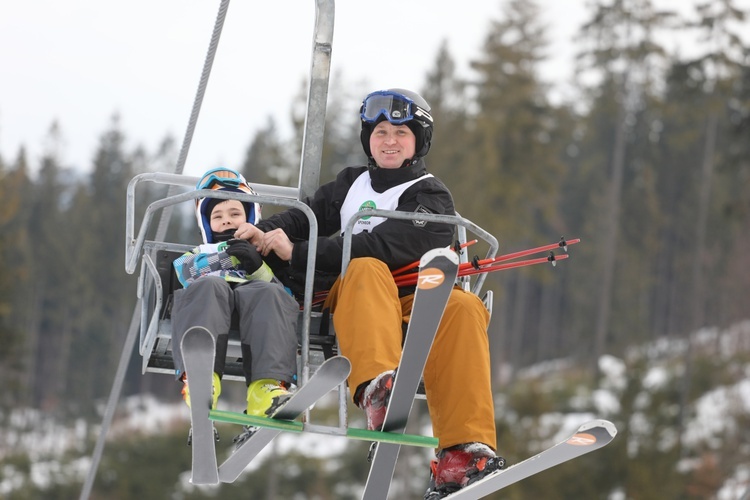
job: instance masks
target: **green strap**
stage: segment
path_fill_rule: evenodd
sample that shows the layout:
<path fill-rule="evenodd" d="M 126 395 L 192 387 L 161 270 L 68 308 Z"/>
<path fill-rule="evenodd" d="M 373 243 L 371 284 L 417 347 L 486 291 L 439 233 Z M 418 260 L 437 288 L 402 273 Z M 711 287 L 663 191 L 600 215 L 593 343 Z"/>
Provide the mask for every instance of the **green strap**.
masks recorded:
<path fill-rule="evenodd" d="M 284 431 L 299 433 L 304 432 L 316 432 L 315 430 L 306 429 L 302 422 L 285 420 L 254 416 L 240 413 L 218 410 L 211 410 L 209 416 L 210 420 L 237 424 L 268 428 Z M 382 442 L 432 448 L 438 448 L 438 439 L 433 437 L 389 432 L 384 432 L 353 428 L 347 428 L 345 436 L 351 439 Z M 341 435 L 335 433 L 331 435 Z"/>

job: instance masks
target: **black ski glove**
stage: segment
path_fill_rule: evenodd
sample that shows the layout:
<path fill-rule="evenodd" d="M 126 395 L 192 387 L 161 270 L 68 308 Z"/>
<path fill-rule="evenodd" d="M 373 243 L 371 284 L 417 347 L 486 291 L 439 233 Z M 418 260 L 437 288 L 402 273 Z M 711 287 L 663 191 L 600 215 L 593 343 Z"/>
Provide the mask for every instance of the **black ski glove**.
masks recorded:
<path fill-rule="evenodd" d="M 240 262 L 240 267 L 250 275 L 263 265 L 263 262 L 262 258 L 254 246 L 250 244 L 247 240 L 241 239 L 232 239 L 227 242 L 226 254 L 236 257 Z"/>

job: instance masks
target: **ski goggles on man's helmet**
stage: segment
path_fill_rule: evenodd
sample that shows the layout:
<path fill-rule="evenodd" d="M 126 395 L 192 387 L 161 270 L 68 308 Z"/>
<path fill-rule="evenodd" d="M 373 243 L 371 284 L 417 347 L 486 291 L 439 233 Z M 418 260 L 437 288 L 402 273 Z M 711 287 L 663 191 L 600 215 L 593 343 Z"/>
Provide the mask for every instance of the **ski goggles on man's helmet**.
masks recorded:
<path fill-rule="evenodd" d="M 221 167 L 207 171 L 198 182 L 196 186 L 196 190 L 205 189 L 212 189 L 220 186 L 223 187 L 238 188 L 242 185 L 246 185 L 246 181 L 242 175 L 231 169 Z"/>
<path fill-rule="evenodd" d="M 370 123 L 374 123 L 378 120 L 380 116 L 384 116 L 391 124 L 402 124 L 415 118 L 415 115 L 425 112 L 410 99 L 399 93 L 388 90 L 371 92 L 363 101 L 361 109 L 361 119 L 365 122 Z"/>

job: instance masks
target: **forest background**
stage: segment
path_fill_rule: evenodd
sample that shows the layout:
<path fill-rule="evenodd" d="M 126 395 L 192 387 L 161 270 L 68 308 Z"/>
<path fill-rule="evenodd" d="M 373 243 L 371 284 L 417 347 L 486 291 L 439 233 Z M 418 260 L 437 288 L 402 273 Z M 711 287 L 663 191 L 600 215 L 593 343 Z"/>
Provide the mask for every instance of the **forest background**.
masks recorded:
<path fill-rule="evenodd" d="M 579 33 L 578 94 L 571 102 L 553 103 L 537 75 L 545 33 L 538 23 L 538 2 L 507 2 L 503 17 L 493 22 L 469 78 L 457 77 L 449 45 L 440 48 L 419 92 L 431 103 L 436 127 L 427 167 L 451 188 L 460 213 L 499 237 L 502 253 L 556 241 L 561 237 L 583 239 L 557 267 L 545 266 L 492 273 L 485 286 L 495 291 L 495 306 L 489 331 L 496 391 L 520 421 L 565 405 L 561 394 L 544 392 L 542 380 L 521 378 L 525 369 L 555 360 L 566 360 L 567 397 L 583 386 L 592 392 L 603 380 L 601 360 L 607 356 L 628 360 L 628 376 L 637 381 L 644 365 L 628 357 L 634 347 L 672 340 L 679 348 L 670 360 L 673 376 L 650 417 L 653 429 L 671 429 L 676 438 L 653 448 L 647 462 L 624 443 L 607 450 L 607 461 L 581 462 L 606 471 L 581 498 L 603 498 L 619 490 L 628 498 L 711 498 L 739 468 L 748 465 L 750 411 L 739 414 L 742 424 L 714 450 L 685 448 L 681 435 L 700 395 L 717 386 L 750 378 L 750 350 L 746 336 L 732 349 L 730 358 L 719 357 L 720 341 L 697 349 L 691 339 L 710 328 L 724 330 L 748 320 L 750 288 L 750 157 L 750 45 L 739 35 L 748 29 L 747 15 L 728 0 L 698 3 L 689 18 L 655 10 L 648 0 L 607 2 L 591 1 L 590 17 Z M 63 122 L 51 124 L 41 163 L 32 166 L 22 147 L 15 158 L 0 158 L 0 381 L 0 410 L 5 426 L 18 408 L 37 409 L 59 421 L 99 423 L 136 303 L 136 277 L 124 273 L 125 192 L 128 181 L 139 172 L 174 170 L 178 141 L 166 136 L 157 150 L 126 149 L 126 136 L 116 115 L 102 135 L 87 176 L 61 166 L 58 143 Z M 289 110 L 295 136 L 281 138 L 273 121 L 249 140 L 244 164 L 234 166 L 253 182 L 296 186 L 307 83 L 303 82 Z M 321 183 L 330 179 L 346 165 L 363 164 L 357 114 L 341 106 L 340 94 L 366 94 L 334 78 L 329 95 Z M 137 353 L 127 373 L 125 395 L 150 393 L 169 403 L 180 399 L 172 377 L 140 374 Z M 27 482 L 12 491 L 20 498 L 64 496 L 80 486 L 80 478 L 60 479 L 50 487 Z M 659 41 L 673 30 L 691 34 L 702 53 L 689 59 L 667 51 Z M 136 498 L 138 479 L 121 473 L 115 481 L 100 480 L 95 491 L 110 498 Z M 166 239 L 192 244 L 199 239 L 190 211 L 176 211 Z M 30 469 L 32 462 L 5 440 L 0 459 Z M 628 395 L 623 391 L 618 426 L 623 437 L 634 431 L 627 415 Z M 555 499 L 565 475 L 538 494 Z M 338 497 L 330 484 L 315 491 L 324 498 Z M 500 414 L 500 431 L 516 431 Z M 125 466 L 111 458 L 110 471 Z M 685 468 L 687 456 L 698 461 Z M 165 195 L 154 189 L 150 199 Z"/>

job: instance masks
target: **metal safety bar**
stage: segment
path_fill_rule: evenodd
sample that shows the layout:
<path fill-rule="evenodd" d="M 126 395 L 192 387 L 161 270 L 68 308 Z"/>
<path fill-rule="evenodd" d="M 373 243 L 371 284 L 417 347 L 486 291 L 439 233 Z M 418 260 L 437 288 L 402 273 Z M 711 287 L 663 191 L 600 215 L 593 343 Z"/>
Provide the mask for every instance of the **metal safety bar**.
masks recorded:
<path fill-rule="evenodd" d="M 347 223 L 344 230 L 343 253 L 341 276 L 344 276 L 349 263 L 351 251 L 353 228 L 357 221 L 362 218 L 375 216 L 395 219 L 443 223 L 455 225 L 459 228 L 459 233 L 463 235 L 462 240 L 466 239 L 465 232 L 461 233 L 461 229 L 468 230 L 489 244 L 489 249 L 485 258 L 491 258 L 496 255 L 499 247 L 497 239 L 491 234 L 469 220 L 457 215 L 429 214 L 365 208 L 359 211 L 352 216 Z M 480 274 L 471 290 L 475 295 L 479 295 L 487 274 Z"/>

